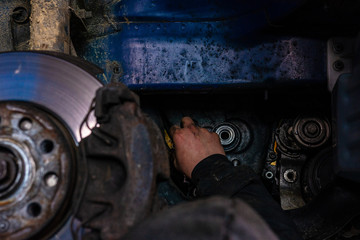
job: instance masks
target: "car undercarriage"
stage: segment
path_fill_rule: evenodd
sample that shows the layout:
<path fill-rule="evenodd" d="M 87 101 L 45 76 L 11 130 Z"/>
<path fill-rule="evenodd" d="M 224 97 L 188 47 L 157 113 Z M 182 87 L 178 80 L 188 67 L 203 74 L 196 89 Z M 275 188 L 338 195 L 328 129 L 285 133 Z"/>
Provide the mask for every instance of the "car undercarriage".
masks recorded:
<path fill-rule="evenodd" d="M 304 239 L 324 240 L 360 239 L 360 117 L 359 113 L 360 43 L 360 1 L 329 0 L 317 1 L 256 0 L 252 1 L 218 0 L 181 1 L 151 0 L 5 0 L 0 2 L 0 144 L 0 239 L 120 239 L 133 227 L 164 210 L 197 199 L 196 188 L 174 165 L 174 147 L 170 135 L 170 126 L 179 125 L 182 117 L 189 116 L 201 127 L 218 134 L 227 158 L 234 166 L 245 165 L 253 169 L 271 195 L 291 218 Z"/>

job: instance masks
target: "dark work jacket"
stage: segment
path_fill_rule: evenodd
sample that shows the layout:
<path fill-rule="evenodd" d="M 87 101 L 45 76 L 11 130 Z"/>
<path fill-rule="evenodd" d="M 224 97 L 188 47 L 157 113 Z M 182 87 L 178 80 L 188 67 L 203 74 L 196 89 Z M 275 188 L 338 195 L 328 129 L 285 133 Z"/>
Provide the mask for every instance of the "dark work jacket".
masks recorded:
<path fill-rule="evenodd" d="M 197 190 L 196 192 L 198 197 L 204 197 L 218 195 L 236 198 L 240 198 L 248 204 L 267 222 L 270 227 L 278 236 L 282 240 L 298 240 L 302 239 L 298 233 L 294 224 L 281 208 L 279 204 L 273 199 L 253 170 L 245 166 L 240 166 L 234 167 L 230 161 L 223 155 L 216 154 L 206 158 L 196 165 L 192 173 L 192 181 L 196 186 Z"/>

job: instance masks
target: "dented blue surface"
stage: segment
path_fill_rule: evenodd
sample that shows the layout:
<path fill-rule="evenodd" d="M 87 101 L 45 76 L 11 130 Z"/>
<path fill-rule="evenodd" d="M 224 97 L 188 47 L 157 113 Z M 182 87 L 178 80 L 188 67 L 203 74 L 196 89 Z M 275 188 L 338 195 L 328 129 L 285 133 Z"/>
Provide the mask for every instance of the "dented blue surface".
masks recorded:
<path fill-rule="evenodd" d="M 261 32 L 271 19 L 277 19 L 295 9 L 302 1 L 266 1 L 256 0 L 251 2 L 247 1 L 228 1 L 202 0 L 191 5 L 191 1 L 127 1 L 116 1 L 112 6 L 107 6 L 110 25 L 100 33 L 94 34 L 86 43 L 82 51 L 83 57 L 105 69 L 105 73 L 100 78 L 105 83 L 112 81 L 121 81 L 134 90 L 164 90 L 179 89 L 200 90 L 218 88 L 271 87 L 286 84 L 321 84 L 326 82 L 325 52 L 326 46 L 325 41 L 291 36 L 273 36 Z M 95 29 L 97 22 L 90 22 Z"/>

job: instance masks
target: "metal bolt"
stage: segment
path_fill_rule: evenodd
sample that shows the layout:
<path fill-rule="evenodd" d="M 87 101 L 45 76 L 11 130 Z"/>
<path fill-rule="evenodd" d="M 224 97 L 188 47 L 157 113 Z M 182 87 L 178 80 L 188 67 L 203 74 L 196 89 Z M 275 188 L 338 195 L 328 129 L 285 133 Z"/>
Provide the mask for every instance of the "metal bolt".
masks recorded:
<path fill-rule="evenodd" d="M 342 71 L 344 68 L 345 67 L 343 62 L 340 60 L 338 60 L 334 62 L 333 65 L 333 69 L 336 71 Z"/>
<path fill-rule="evenodd" d="M 47 175 L 46 173 L 44 180 L 45 180 L 45 184 L 49 187 L 53 187 L 57 185 L 58 181 L 59 180 L 57 175 L 54 173 L 48 173 Z"/>
<path fill-rule="evenodd" d="M 25 131 L 30 130 L 32 127 L 32 122 L 31 120 L 27 118 L 23 118 L 20 122 L 19 125 L 20 129 L 21 129 Z"/>
<path fill-rule="evenodd" d="M 6 160 L 2 159 L 0 159 L 0 181 L 5 180 L 8 175 L 8 164 Z"/>
<path fill-rule="evenodd" d="M 26 8 L 22 7 L 16 7 L 13 11 L 12 15 L 11 15 L 14 22 L 18 23 L 21 24 L 19 23 L 24 23 L 28 20 L 29 16 L 28 11 L 27 12 Z"/>
<path fill-rule="evenodd" d="M 318 135 L 319 131 L 319 126 L 314 122 L 310 122 L 305 125 L 305 134 L 309 137 L 313 137 Z"/>
<path fill-rule="evenodd" d="M 0 221 L 0 232 L 6 232 L 8 230 L 9 226 L 9 222 L 3 219 L 1 220 Z"/>
<path fill-rule="evenodd" d="M 113 69 L 113 73 L 116 74 L 120 73 L 120 68 L 117 66 L 116 65 Z"/>
<path fill-rule="evenodd" d="M 271 171 L 267 171 L 265 174 L 265 176 L 267 179 L 271 179 L 275 176 L 274 175 Z"/>
<path fill-rule="evenodd" d="M 334 53 L 339 54 L 343 52 L 344 50 L 344 45 L 340 42 L 334 42 L 333 47 L 333 49 Z"/>
<path fill-rule="evenodd" d="M 233 161 L 232 159 L 232 163 L 234 167 L 239 166 L 240 165 L 240 161 L 238 159 L 234 159 Z"/>
<path fill-rule="evenodd" d="M 277 154 L 275 152 L 271 151 L 270 153 L 269 151 L 269 157 L 271 160 L 275 160 L 277 158 Z"/>
<path fill-rule="evenodd" d="M 312 123 L 311 123 L 306 126 L 306 130 L 311 134 L 315 134 L 318 130 L 318 128 L 316 124 Z"/>

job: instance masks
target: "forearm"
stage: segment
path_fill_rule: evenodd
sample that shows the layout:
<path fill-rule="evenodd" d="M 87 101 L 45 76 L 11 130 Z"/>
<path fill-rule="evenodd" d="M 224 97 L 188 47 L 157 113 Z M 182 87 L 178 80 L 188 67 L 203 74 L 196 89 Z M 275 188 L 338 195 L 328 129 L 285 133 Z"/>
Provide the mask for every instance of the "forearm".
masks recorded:
<path fill-rule="evenodd" d="M 200 162 L 194 169 L 192 173 L 192 181 L 197 185 L 197 196 L 202 197 L 217 195 L 240 198 L 250 205 L 269 225 L 275 232 L 279 235 L 280 239 L 301 239 L 298 235 L 295 227 L 290 218 L 283 212 L 278 203 L 272 198 L 263 185 L 259 178 L 252 169 L 244 166 L 233 167 L 233 165 L 229 162 L 225 156 L 218 154 L 209 157 Z"/>

